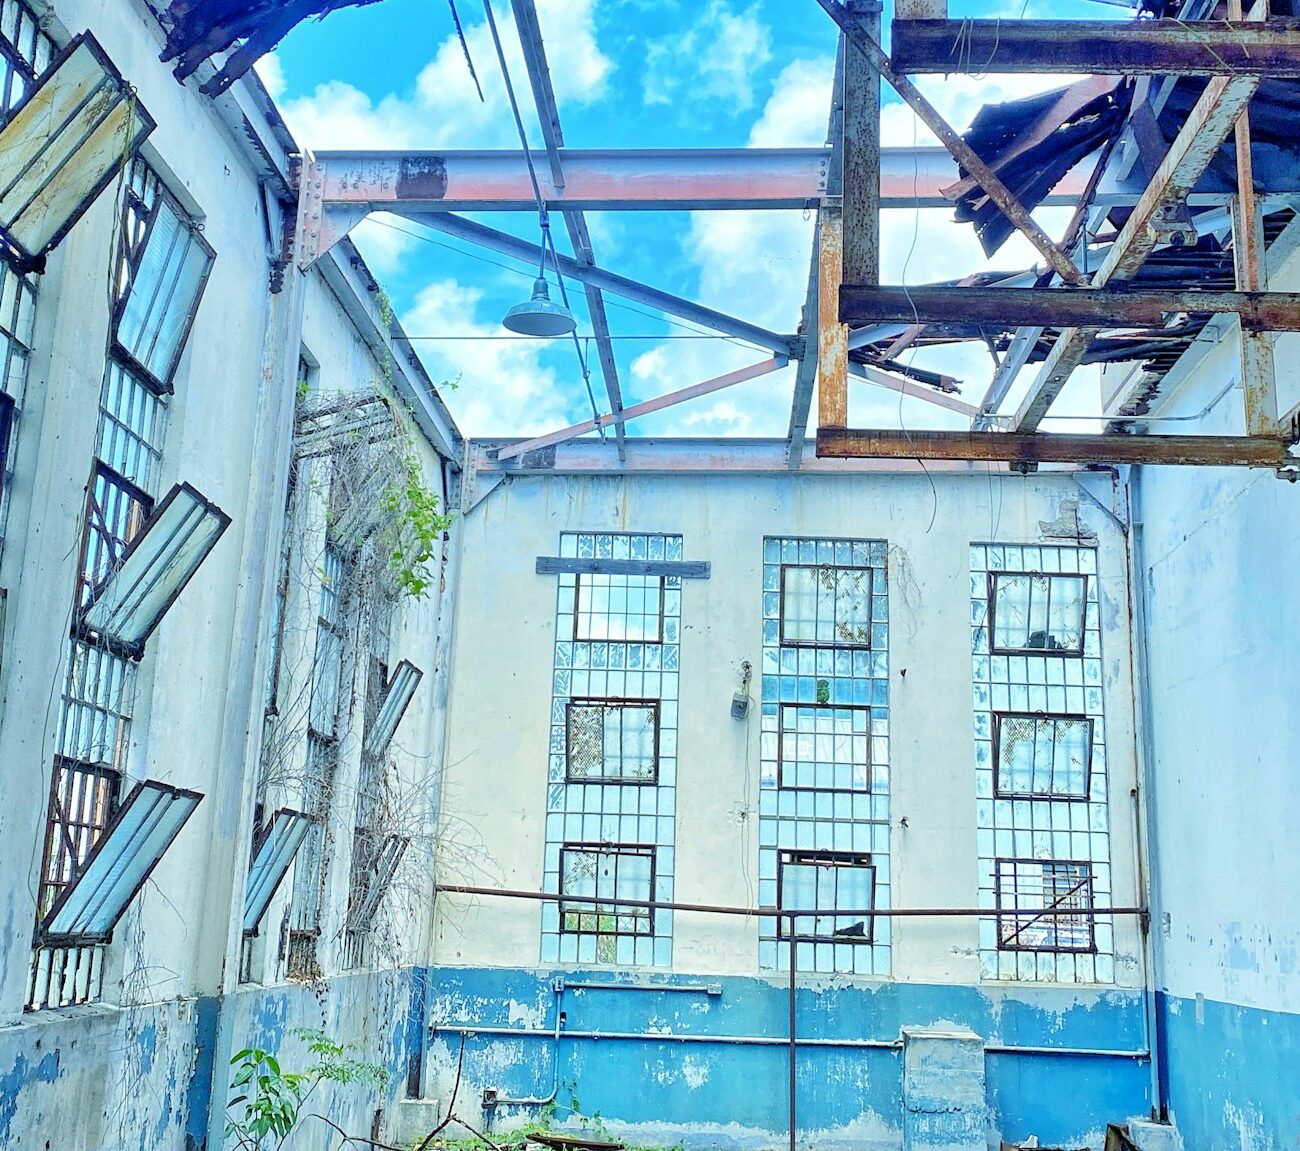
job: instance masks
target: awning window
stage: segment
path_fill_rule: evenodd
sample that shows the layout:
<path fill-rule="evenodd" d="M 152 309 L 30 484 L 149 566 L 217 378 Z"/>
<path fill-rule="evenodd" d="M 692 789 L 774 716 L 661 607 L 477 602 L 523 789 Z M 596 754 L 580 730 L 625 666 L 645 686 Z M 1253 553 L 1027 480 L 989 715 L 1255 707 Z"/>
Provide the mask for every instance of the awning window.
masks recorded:
<path fill-rule="evenodd" d="M 275 813 L 257 841 L 250 866 L 246 889 L 243 916 L 243 931 L 249 934 L 256 931 L 305 838 L 315 822 L 310 815 L 285 808 Z"/>
<path fill-rule="evenodd" d="M 349 908 L 348 925 L 351 930 L 368 930 L 386 893 L 390 886 L 409 843 L 409 838 L 395 835 L 387 835 L 383 840 L 371 863 L 368 875 L 360 886 L 358 896 Z"/>
<path fill-rule="evenodd" d="M 372 726 L 367 734 L 363 750 L 368 758 L 379 759 L 384 755 L 423 677 L 423 672 L 407 660 L 402 660 L 392 674 Z"/>

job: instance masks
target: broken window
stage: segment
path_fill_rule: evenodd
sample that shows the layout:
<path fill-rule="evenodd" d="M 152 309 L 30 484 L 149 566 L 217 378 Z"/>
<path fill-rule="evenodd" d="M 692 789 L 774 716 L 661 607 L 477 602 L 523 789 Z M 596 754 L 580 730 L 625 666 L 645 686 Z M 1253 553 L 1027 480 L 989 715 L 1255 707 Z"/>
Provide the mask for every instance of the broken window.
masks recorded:
<path fill-rule="evenodd" d="M 145 643 L 171 605 L 197 571 L 230 523 L 230 518 L 188 484 L 176 486 L 132 538 L 124 553 L 96 589 L 82 617 L 82 625 L 139 659 Z"/>
<path fill-rule="evenodd" d="M 97 462 L 88 493 L 78 603 L 83 610 L 90 605 L 96 591 L 120 565 L 129 545 L 140 533 L 152 510 L 153 502 L 147 493 L 102 462 Z"/>
<path fill-rule="evenodd" d="M 1093 721 L 1085 716 L 1062 716 L 1035 714 L 995 713 L 994 718 L 995 792 L 1000 797 L 1029 797 L 1088 798 L 1091 763 Z"/>
<path fill-rule="evenodd" d="M 257 838 L 253 847 L 245 893 L 242 927 L 246 934 L 256 933 L 269 905 L 313 824 L 312 816 L 287 808 L 277 810 Z"/>
<path fill-rule="evenodd" d="M 560 931 L 565 934 L 595 936 L 597 940 L 597 961 L 615 962 L 617 937 L 653 936 L 654 915 L 648 906 L 627 906 L 611 901 L 628 900 L 649 903 L 653 897 L 655 853 L 653 847 L 643 846 L 566 844 L 561 852 L 561 895 L 580 898 L 588 902 L 577 903 L 562 901 L 560 911 Z"/>
<path fill-rule="evenodd" d="M 657 702 L 640 700 L 571 700 L 567 706 L 566 778 L 571 782 L 605 782 L 654 784 L 658 773 L 659 709 Z"/>
<path fill-rule="evenodd" d="M 797 942 L 849 944 L 872 943 L 874 918 L 860 913 L 875 909 L 875 871 L 870 854 L 826 851 L 782 851 L 780 855 L 778 878 L 778 910 L 805 911 L 810 914 L 778 917 L 778 939 L 790 941 L 793 918 L 793 939 Z"/>
<path fill-rule="evenodd" d="M 998 913 L 998 948 L 1007 951 L 1090 952 L 1094 950 L 1093 887 L 1092 864 L 1082 861 L 1050 861 L 1002 858 L 996 861 L 996 888 Z"/>
<path fill-rule="evenodd" d="M 380 905 L 392 882 L 410 841 L 408 837 L 391 834 L 383 835 L 367 832 L 358 836 L 354 849 L 354 882 L 348 909 L 348 929 L 353 932 L 367 932 L 372 925 Z"/>
<path fill-rule="evenodd" d="M 792 646 L 847 647 L 870 647 L 872 642 L 872 570 L 868 567 L 784 565 L 781 570 L 781 643 Z"/>
<path fill-rule="evenodd" d="M 89 856 L 77 868 L 40 926 L 43 943 L 107 943 L 114 927 L 192 814 L 203 796 L 151 780 L 137 785 L 103 830 Z"/>
<path fill-rule="evenodd" d="M 141 167 L 127 189 L 128 213 L 144 222 L 136 225 L 140 237 L 133 244 L 129 231 L 124 241 L 120 278 L 121 289 L 114 321 L 114 351 L 161 390 L 169 391 L 216 253 L 148 169 Z"/>
<path fill-rule="evenodd" d="M 994 653 L 1050 652 L 1061 655 L 1082 655 L 1087 597 L 1087 579 L 1083 576 L 999 571 L 991 574 L 992 588 L 990 599 L 992 646 Z"/>
<path fill-rule="evenodd" d="M 808 707 L 784 705 L 780 708 L 778 755 L 778 786 L 782 788 L 864 792 L 871 790 L 871 709 L 864 707 Z"/>
<path fill-rule="evenodd" d="M 402 660 L 389 678 L 385 669 L 383 676 L 383 692 L 375 711 L 373 721 L 368 723 L 363 752 L 372 759 L 380 759 L 386 754 L 390 743 L 422 679 L 423 672 L 407 660 Z"/>
<path fill-rule="evenodd" d="M 663 637 L 664 577 L 583 573 L 576 576 L 577 596 L 573 638 L 580 641 L 614 641 L 634 643 L 660 643 Z"/>
<path fill-rule="evenodd" d="M 0 230 L 11 259 L 22 271 L 39 269 L 46 255 L 61 241 L 152 131 L 154 123 L 93 36 L 86 33 L 74 38 L 55 63 L 35 82 L 0 130 Z"/>

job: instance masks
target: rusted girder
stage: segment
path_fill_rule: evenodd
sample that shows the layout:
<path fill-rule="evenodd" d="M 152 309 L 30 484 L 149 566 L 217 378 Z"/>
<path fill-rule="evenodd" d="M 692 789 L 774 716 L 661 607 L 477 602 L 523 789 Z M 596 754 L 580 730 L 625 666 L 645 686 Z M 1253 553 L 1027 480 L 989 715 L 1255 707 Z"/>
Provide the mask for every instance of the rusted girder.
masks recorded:
<path fill-rule="evenodd" d="M 818 456 L 937 460 L 973 460 L 1028 465 L 1044 463 L 1221 466 L 1239 466 L 1277 469 L 1294 462 L 1288 455 L 1286 441 L 1281 438 L 1230 436 L 1163 436 L 1108 434 L 1094 435 L 944 431 L 866 430 L 822 427 L 817 433 Z"/>
<path fill-rule="evenodd" d="M 892 60 L 897 70 L 907 73 L 1058 73 L 1100 75 L 1186 74 L 1300 78 L 1300 19 L 1272 19 L 1264 24 L 1220 20 L 1185 22 L 1174 19 L 1122 21 L 1048 20 L 894 20 L 892 27 Z"/>
<path fill-rule="evenodd" d="M 958 287 L 923 287 L 843 285 L 840 295 L 840 322 L 857 327 L 869 322 L 956 323 L 985 325 L 1007 329 L 1025 327 L 1157 327 L 1168 315 L 1182 313 L 1236 313 L 1247 331 L 1300 331 L 1300 293 L 1278 292 L 1109 289 Z"/>

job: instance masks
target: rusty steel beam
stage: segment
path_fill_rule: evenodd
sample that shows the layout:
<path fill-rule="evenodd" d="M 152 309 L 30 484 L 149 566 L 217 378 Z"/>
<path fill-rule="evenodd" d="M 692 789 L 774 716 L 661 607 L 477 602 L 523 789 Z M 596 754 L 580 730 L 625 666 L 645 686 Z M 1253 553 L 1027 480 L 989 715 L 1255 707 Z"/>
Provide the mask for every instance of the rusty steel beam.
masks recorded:
<path fill-rule="evenodd" d="M 873 35 L 874 24 L 870 18 L 845 8 L 838 0 L 816 0 L 838 25 L 851 44 L 856 47 L 943 144 L 962 168 L 977 180 L 989 197 L 1066 283 L 1075 284 L 1085 283 L 1087 279 L 1069 257 L 1033 219 L 1030 214 L 992 169 L 947 122 L 941 114 L 907 78 L 897 72 Z"/>
<path fill-rule="evenodd" d="M 1260 83 L 1258 77 L 1212 77 L 1185 121 L 1152 179 L 1093 278 L 1093 288 L 1102 288 L 1113 282 L 1132 279 L 1155 247 L 1157 237 L 1153 225 L 1156 217 L 1166 206 L 1184 201 L 1215 156 Z M 1063 330 L 1016 411 L 1013 427 L 1016 432 L 1029 432 L 1037 428 L 1077 367 L 1081 364 L 1097 328 L 1080 327 Z"/>
<path fill-rule="evenodd" d="M 843 427 L 847 425 L 848 401 L 849 329 L 838 321 L 838 298 L 842 282 L 844 229 L 842 208 L 837 205 L 824 205 L 820 210 L 818 220 L 819 267 L 818 274 L 818 427 Z"/>
<path fill-rule="evenodd" d="M 557 445 L 604 427 L 619 426 L 630 420 L 769 374 L 786 366 L 789 362 L 788 357 L 778 356 L 622 409 L 592 420 L 586 420 L 574 425 L 502 448 L 495 457 L 499 461 L 510 460 L 532 452 Z"/>
<path fill-rule="evenodd" d="M 1123 435 L 1119 434 L 1081 435 L 955 431 L 864 430 L 840 428 L 821 428 L 817 436 L 818 456 L 934 460 L 971 460 L 1029 466 L 1046 463 L 1116 465 L 1120 464 L 1279 468 L 1296 461 L 1288 455 L 1286 441 L 1280 437 Z"/>
<path fill-rule="evenodd" d="M 1300 293 L 1287 292 L 1045 288 L 923 287 L 844 285 L 840 291 L 840 322 L 855 326 L 871 321 L 980 324 L 1007 329 L 1025 327 L 1158 327 L 1168 315 L 1183 313 L 1235 313 L 1248 331 L 1300 331 Z"/>
<path fill-rule="evenodd" d="M 900 375 L 895 375 L 872 366 L 850 362 L 848 370 L 849 375 L 867 382 L 937 406 L 957 413 L 972 419 L 978 415 L 978 409 L 952 394 L 938 390 Z"/>
<path fill-rule="evenodd" d="M 895 67 L 903 73 L 1055 73 L 1101 75 L 1166 74 L 1300 78 L 1300 19 L 1271 19 L 1265 24 L 1215 20 L 1185 22 L 1175 19 L 1121 21 L 1055 20 L 894 20 L 892 27 L 892 51 Z"/>

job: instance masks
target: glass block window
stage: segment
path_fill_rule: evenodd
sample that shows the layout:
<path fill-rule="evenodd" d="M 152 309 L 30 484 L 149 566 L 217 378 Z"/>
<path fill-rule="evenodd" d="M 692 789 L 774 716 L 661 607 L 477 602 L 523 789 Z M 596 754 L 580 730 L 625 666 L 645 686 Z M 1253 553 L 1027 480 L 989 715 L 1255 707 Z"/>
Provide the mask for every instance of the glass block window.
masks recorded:
<path fill-rule="evenodd" d="M 829 647 L 870 647 L 872 636 L 872 573 L 871 568 L 793 564 L 781 566 L 781 638 L 783 644 Z"/>
<path fill-rule="evenodd" d="M 801 972 L 889 975 L 891 932 L 887 918 L 863 925 L 863 936 L 842 934 L 855 924 L 840 924 L 834 910 L 890 906 L 889 729 L 887 543 L 877 540 L 770 538 L 764 540 L 759 819 L 759 904 L 766 909 L 793 905 L 792 890 L 799 889 L 799 909 L 811 912 L 807 927 L 796 930 L 795 959 Z M 759 962 L 764 970 L 789 970 L 788 930 L 776 915 L 760 919 Z"/>
<path fill-rule="evenodd" d="M 782 705 L 779 712 L 778 774 L 781 788 L 838 791 L 869 791 L 871 787 L 871 709 L 867 707 L 843 707 Z"/>
<path fill-rule="evenodd" d="M 1059 716 L 995 713 L 993 717 L 995 773 L 995 791 L 998 797 L 1044 797 L 1087 798 L 1091 758 L 1093 720 L 1083 716 Z"/>
<path fill-rule="evenodd" d="M 1108 917 L 1083 914 L 1084 909 L 1109 906 L 1112 898 L 1103 677 L 1095 547 L 978 544 L 972 547 L 971 604 L 980 906 L 992 912 L 980 925 L 981 968 L 984 979 L 1108 984 L 1114 981 L 1114 927 Z M 1061 895 L 1081 912 L 1077 920 L 1032 915 Z M 1007 603 L 1017 604 L 1021 621 L 995 645 L 998 629 L 1005 627 Z"/>
<path fill-rule="evenodd" d="M 559 575 L 546 803 L 545 890 L 562 895 L 581 877 L 573 868 L 591 866 L 590 880 L 603 898 L 614 880 L 621 895 L 632 886 L 670 903 L 674 888 L 679 659 L 682 589 L 681 577 L 594 575 Z M 573 919 L 577 905 L 545 904 L 542 911 L 541 962 L 671 967 L 673 915 L 669 910 L 632 918 L 636 929 L 619 930 L 619 910 L 609 931 L 600 920 Z M 569 558 L 679 562 L 683 558 L 682 536 L 657 534 L 565 532 L 560 537 L 560 555 Z"/>
<path fill-rule="evenodd" d="M 561 851 L 561 894 L 582 900 L 560 903 L 560 930 L 562 934 L 595 937 L 597 962 L 613 963 L 617 961 L 617 940 L 621 937 L 653 937 L 654 917 L 652 908 L 619 904 L 618 900 L 649 902 L 653 897 L 655 851 L 653 847 L 617 845 L 564 845 Z"/>
<path fill-rule="evenodd" d="M 573 639 L 578 640 L 606 640 L 653 643 L 661 642 L 663 637 L 664 593 L 665 580 L 659 577 L 607 574 L 581 574 L 577 576 L 577 592 Z"/>
<path fill-rule="evenodd" d="M 781 853 L 779 864 L 779 906 L 792 911 L 816 908 L 817 914 L 780 917 L 778 929 L 780 939 L 789 941 L 792 921 L 795 941 L 836 944 L 868 944 L 873 940 L 873 917 L 853 913 L 874 910 L 875 871 L 869 854 L 789 851 Z"/>
<path fill-rule="evenodd" d="M 567 711 L 567 781 L 572 782 L 611 782 L 654 783 L 657 773 L 658 718 L 659 706 L 655 701 L 625 701 L 570 700 Z"/>
<path fill-rule="evenodd" d="M 46 70 L 54 54 L 54 46 L 48 36 L 42 31 L 37 17 L 29 5 L 21 0 L 4 0 L 0 5 L 0 122 L 6 121 L 11 111 L 21 102 L 35 79 Z"/>
<path fill-rule="evenodd" d="M 161 459 L 166 410 L 163 400 L 118 363 L 111 362 L 107 365 L 101 404 L 98 457 L 127 480 L 150 492 L 156 491 L 158 469 Z"/>
<path fill-rule="evenodd" d="M 1066 575 L 1035 572 L 992 572 L 990 576 L 993 650 L 999 653 L 1039 651 L 1043 650 L 1076 655 L 1082 654 L 1087 600 L 1087 578 L 1081 575 Z"/>
<path fill-rule="evenodd" d="M 1092 909 L 1093 905 L 1091 864 L 1084 862 L 999 859 L 997 865 L 998 944 L 1000 949 L 1011 951 L 1090 952 L 1095 949 Z"/>

